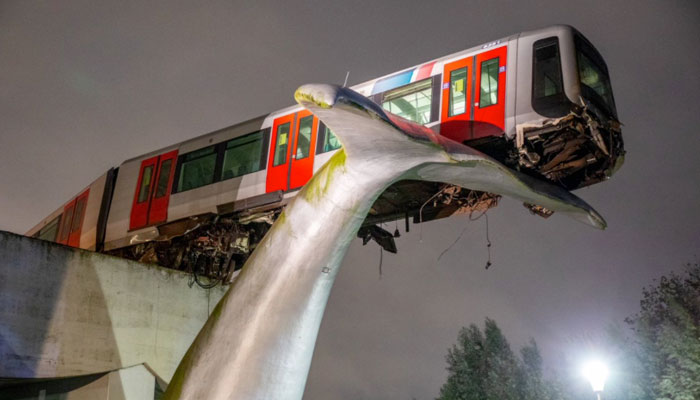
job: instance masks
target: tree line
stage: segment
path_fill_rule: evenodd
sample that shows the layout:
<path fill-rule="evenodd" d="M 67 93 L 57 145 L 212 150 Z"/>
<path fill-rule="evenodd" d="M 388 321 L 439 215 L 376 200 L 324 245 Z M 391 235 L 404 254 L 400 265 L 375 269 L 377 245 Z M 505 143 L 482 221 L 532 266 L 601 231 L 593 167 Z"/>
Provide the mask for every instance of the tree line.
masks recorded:
<path fill-rule="evenodd" d="M 624 320 L 628 330 L 611 332 L 605 339 L 605 348 L 615 355 L 617 369 L 614 387 L 606 387 L 605 399 L 626 400 L 700 400 L 700 263 L 688 263 L 683 273 L 670 273 L 643 290 L 640 311 Z M 486 318 L 483 330 L 474 324 L 460 330 L 457 341 L 448 351 L 446 356 L 448 376 L 440 391 L 439 400 L 587 400 L 594 399 L 590 386 L 580 385 L 581 377 L 568 374 L 543 377 L 543 361 L 536 343 L 533 339 L 516 356 L 495 320 Z"/>

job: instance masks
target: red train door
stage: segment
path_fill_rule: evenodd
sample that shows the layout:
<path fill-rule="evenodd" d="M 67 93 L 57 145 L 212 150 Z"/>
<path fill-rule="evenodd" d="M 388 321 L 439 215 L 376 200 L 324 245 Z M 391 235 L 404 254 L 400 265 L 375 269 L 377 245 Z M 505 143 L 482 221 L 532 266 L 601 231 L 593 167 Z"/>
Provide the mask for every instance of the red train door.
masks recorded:
<path fill-rule="evenodd" d="M 58 232 L 56 242 L 58 243 L 76 247 L 80 247 L 80 238 L 89 192 L 89 188 L 87 190 L 74 199 L 65 206 Z"/>
<path fill-rule="evenodd" d="M 167 209 L 174 176 L 175 162 L 177 155 L 177 149 L 170 152 L 144 160 L 142 162 L 137 182 L 130 218 L 130 230 L 137 229 L 160 222 L 164 222 L 167 218 Z"/>
<path fill-rule="evenodd" d="M 286 191 L 289 187 L 289 164 L 292 145 L 292 135 L 295 119 L 295 114 L 291 114 L 286 116 L 280 117 L 274 120 L 273 125 L 266 183 L 266 192 L 271 192 L 279 190 Z"/>
<path fill-rule="evenodd" d="M 317 133 L 317 118 L 308 110 L 297 112 L 297 121 L 294 139 L 294 151 L 291 157 L 291 167 L 289 189 L 296 189 L 301 187 L 313 176 L 313 167 Z"/>
<path fill-rule="evenodd" d="M 474 116 L 473 120 L 483 122 L 477 125 L 473 135 L 474 139 L 487 136 L 501 135 L 504 131 L 505 103 L 506 71 L 507 47 L 504 46 L 476 55 L 476 82 Z"/>
<path fill-rule="evenodd" d="M 80 247 L 80 237 L 82 229 L 83 220 L 85 215 L 87 202 L 89 194 L 89 189 L 88 189 L 77 197 L 74 201 L 74 210 L 67 245 L 75 247 Z"/>
<path fill-rule="evenodd" d="M 472 89 L 473 57 L 469 57 L 450 63 L 444 65 L 442 93 L 442 105 L 440 132 L 443 135 L 456 141 L 461 142 L 470 139 L 471 124 L 472 96 Z"/>
<path fill-rule="evenodd" d="M 153 224 L 167 221 L 167 211 L 169 203 L 169 198 L 174 177 L 176 158 L 179 151 L 175 150 L 160 156 L 156 176 L 154 183 L 153 194 L 150 201 L 150 208 L 148 216 L 148 224 Z"/>

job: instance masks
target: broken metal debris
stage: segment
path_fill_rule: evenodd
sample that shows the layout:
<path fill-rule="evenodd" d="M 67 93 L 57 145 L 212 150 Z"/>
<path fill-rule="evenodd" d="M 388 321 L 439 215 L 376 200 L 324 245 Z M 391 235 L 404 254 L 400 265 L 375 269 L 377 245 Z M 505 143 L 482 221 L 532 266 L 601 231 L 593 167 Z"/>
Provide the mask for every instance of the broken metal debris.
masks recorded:
<path fill-rule="evenodd" d="M 550 217 L 554 212 L 554 211 L 549 210 L 541 206 L 527 203 L 523 203 L 523 206 L 528 209 L 529 209 L 532 214 L 538 215 L 541 217 L 545 218 L 545 219 Z"/>
<path fill-rule="evenodd" d="M 625 155 L 619 122 L 612 120 L 604 123 L 585 107 L 577 107 L 573 112 L 561 118 L 545 120 L 538 124 L 521 124 L 516 127 L 516 146 L 518 154 L 516 167 L 522 171 L 542 176 L 561 185 L 568 190 L 590 185 L 607 179 L 621 166 Z"/>
<path fill-rule="evenodd" d="M 362 226 L 356 236 L 363 239 L 363 245 L 365 245 L 371 240 L 373 240 L 381 246 L 386 251 L 396 254 L 397 252 L 397 248 L 392 234 L 384 229 L 376 225 Z"/>

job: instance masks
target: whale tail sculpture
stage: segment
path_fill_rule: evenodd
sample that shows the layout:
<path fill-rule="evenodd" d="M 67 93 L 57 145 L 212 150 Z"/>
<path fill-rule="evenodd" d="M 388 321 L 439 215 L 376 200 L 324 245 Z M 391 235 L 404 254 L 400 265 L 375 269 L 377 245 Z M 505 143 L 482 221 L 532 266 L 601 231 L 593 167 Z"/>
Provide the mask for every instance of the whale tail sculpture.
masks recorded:
<path fill-rule="evenodd" d="M 437 135 L 432 130 L 390 114 L 368 99 L 348 88 L 331 85 L 312 84 L 299 87 L 294 98 L 319 118 L 338 136 L 343 146 L 309 182 L 287 207 L 248 260 L 239 276 L 219 303 L 182 360 L 165 394 L 164 399 L 298 399 L 302 397 L 314 347 L 326 303 L 343 257 L 376 198 L 394 182 L 405 179 L 443 182 L 467 188 L 508 196 L 561 213 L 598 228 L 606 228 L 603 218 L 585 202 L 564 189 L 516 172 L 472 148 Z"/>

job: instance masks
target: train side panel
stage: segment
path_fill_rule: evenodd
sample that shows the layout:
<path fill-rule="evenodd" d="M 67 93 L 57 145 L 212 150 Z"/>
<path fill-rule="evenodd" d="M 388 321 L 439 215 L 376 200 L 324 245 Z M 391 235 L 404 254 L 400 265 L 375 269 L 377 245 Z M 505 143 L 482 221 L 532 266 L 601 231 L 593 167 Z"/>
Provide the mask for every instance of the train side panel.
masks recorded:
<path fill-rule="evenodd" d="M 26 235 L 94 251 L 97 245 L 98 225 L 105 187 L 108 182 L 109 171 L 98 178 L 72 198 L 27 232 Z"/>
<path fill-rule="evenodd" d="M 201 136 L 197 138 L 126 161 L 120 167 L 120 172 L 115 187 L 111 210 L 107 224 L 105 243 L 105 250 L 111 250 L 155 239 L 161 235 L 158 227 L 171 222 L 198 215 L 218 212 L 217 206 L 260 195 L 265 194 L 266 169 L 231 177 L 221 175 L 221 171 L 225 166 L 218 164 L 226 162 L 226 145 L 236 138 L 260 132 L 264 138 L 268 138 L 269 134 L 266 130 L 267 119 L 260 117 L 243 123 Z M 166 154 L 174 151 L 178 152 L 177 162 L 173 167 L 174 178 L 167 188 L 169 199 L 166 219 L 157 223 L 148 223 L 144 226 L 135 228 L 132 222 L 133 209 L 138 204 L 141 186 L 145 187 L 143 166 L 144 162 L 162 154 Z M 187 181 L 198 175 L 187 171 L 207 169 L 208 159 L 217 159 L 215 169 L 219 175 L 210 177 L 211 182 L 205 184 Z M 262 144 L 262 156 L 269 152 L 269 140 L 265 139 Z M 157 196 L 156 191 L 151 191 L 151 196 Z M 224 157 L 218 156 L 218 152 L 222 152 Z M 200 171 L 199 178 L 204 173 Z"/>

